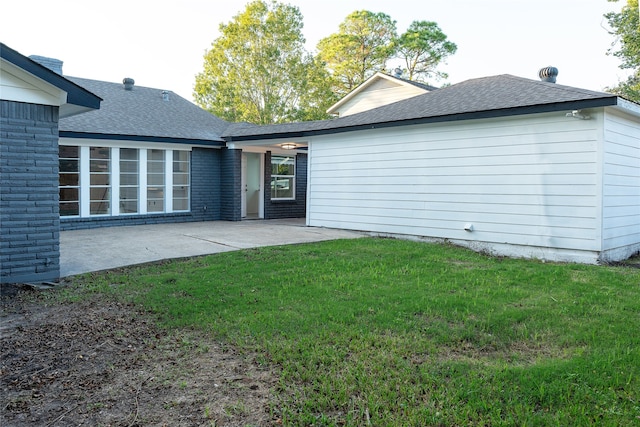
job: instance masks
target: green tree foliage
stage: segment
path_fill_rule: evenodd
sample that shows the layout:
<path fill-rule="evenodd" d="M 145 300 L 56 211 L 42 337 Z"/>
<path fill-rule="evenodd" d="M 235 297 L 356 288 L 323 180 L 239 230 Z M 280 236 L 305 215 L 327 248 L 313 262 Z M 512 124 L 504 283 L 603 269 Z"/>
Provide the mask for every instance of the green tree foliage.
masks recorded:
<path fill-rule="evenodd" d="M 279 123 L 283 122 L 326 118 L 326 110 L 335 100 L 330 88 L 328 75 L 321 63 L 304 49 L 304 38 L 302 34 L 303 18 L 298 8 L 290 5 L 258 0 L 248 4 L 243 12 L 237 15 L 227 24 L 220 24 L 221 36 L 214 41 L 210 50 L 205 54 L 203 71 L 196 76 L 194 95 L 197 104 L 225 120 L 236 122 L 244 121 L 259 124 Z"/>
<path fill-rule="evenodd" d="M 621 69 L 632 69 L 632 74 L 627 81 L 621 83 L 616 87 L 611 89 L 613 92 L 635 101 L 640 102 L 640 14 L 638 0 L 627 0 L 627 4 L 622 9 L 620 13 L 611 12 L 605 15 L 611 28 L 610 33 L 616 37 L 616 42 L 613 44 L 620 47 L 616 52 L 612 46 L 608 53 L 620 58 L 622 62 Z M 619 0 L 608 0 L 616 3 Z"/>
<path fill-rule="evenodd" d="M 409 80 L 418 80 L 423 81 L 429 76 L 434 75 L 437 77 L 446 77 L 445 73 L 436 72 L 436 68 L 443 60 L 457 51 L 457 45 L 449 41 L 446 36 L 435 22 L 425 21 L 414 21 L 410 26 L 405 33 L 400 36 L 397 41 L 397 56 L 404 60 Z"/>
<path fill-rule="evenodd" d="M 339 31 L 321 40 L 318 44 L 318 56 L 326 65 L 333 78 L 333 90 L 342 97 L 362 83 L 377 71 L 385 71 L 387 62 L 394 57 L 404 60 L 409 80 L 423 80 L 433 75 L 437 77 L 446 77 L 445 73 L 436 72 L 436 67 L 446 58 L 456 52 L 457 46 L 450 41 L 435 22 L 423 21 L 414 21 L 404 34 L 398 37 L 396 30 L 396 22 L 384 13 L 377 13 L 363 10 L 351 13 L 340 25 Z"/>
<path fill-rule="evenodd" d="M 384 70 L 387 62 L 395 53 L 396 23 L 386 14 L 362 10 L 351 13 L 339 26 L 339 31 L 321 40 L 318 44 L 318 56 L 326 65 L 333 78 L 333 91 L 340 96 L 344 96 L 376 72 Z"/>

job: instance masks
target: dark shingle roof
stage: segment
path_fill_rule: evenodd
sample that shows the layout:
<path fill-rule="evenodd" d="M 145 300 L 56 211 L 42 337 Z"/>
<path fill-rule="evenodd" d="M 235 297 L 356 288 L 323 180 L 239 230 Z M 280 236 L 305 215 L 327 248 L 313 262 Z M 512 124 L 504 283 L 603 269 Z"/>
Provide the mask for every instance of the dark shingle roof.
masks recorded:
<path fill-rule="evenodd" d="M 177 141 L 222 144 L 221 134 L 228 127 L 229 123 L 213 115 L 174 93 L 168 90 L 169 100 L 163 100 L 163 90 L 136 86 L 130 91 L 125 90 L 123 84 L 70 77 L 66 78 L 98 95 L 104 100 L 99 110 L 60 120 L 60 136 L 83 136 L 80 134 L 89 134 L 93 137 L 102 137 L 113 136 L 117 139 L 126 139 L 158 141 Z"/>
<path fill-rule="evenodd" d="M 603 106 L 616 105 L 618 96 L 608 93 L 598 92 L 507 75 L 494 76 L 469 80 L 378 108 L 332 120 L 261 126 L 254 125 L 230 126 L 222 136 L 236 140 L 244 140 L 301 136 L 416 123 L 421 123 L 483 118 L 566 110 Z"/>
<path fill-rule="evenodd" d="M 392 77 L 422 89 L 429 91 L 433 91 L 438 89 L 438 88 L 422 82 L 416 81 L 411 80 L 400 77 L 394 76 L 390 76 Z"/>

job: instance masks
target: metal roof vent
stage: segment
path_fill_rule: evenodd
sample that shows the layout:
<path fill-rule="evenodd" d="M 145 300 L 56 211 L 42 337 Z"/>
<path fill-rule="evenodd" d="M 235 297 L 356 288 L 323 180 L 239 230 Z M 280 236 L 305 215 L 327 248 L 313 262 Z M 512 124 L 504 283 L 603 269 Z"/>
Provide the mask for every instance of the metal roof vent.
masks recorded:
<path fill-rule="evenodd" d="M 556 78 L 559 72 L 557 68 L 555 67 L 549 66 L 539 70 L 539 76 L 541 80 L 545 82 L 556 83 Z"/>
<path fill-rule="evenodd" d="M 124 88 L 125 90 L 129 91 L 133 90 L 133 87 L 135 83 L 134 79 L 130 78 L 124 78 L 123 80 Z"/>
<path fill-rule="evenodd" d="M 170 100 L 169 91 L 165 90 L 163 90 L 162 93 L 162 97 L 165 102 Z"/>

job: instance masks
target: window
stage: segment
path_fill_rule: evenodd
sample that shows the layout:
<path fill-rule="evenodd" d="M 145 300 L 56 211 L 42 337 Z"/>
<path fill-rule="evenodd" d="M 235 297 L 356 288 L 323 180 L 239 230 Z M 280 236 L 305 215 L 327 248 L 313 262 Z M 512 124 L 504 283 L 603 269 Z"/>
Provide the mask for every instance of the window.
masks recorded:
<path fill-rule="evenodd" d="M 190 178 L 190 153 L 186 151 L 173 151 L 173 211 L 184 211 L 189 210 Z"/>
<path fill-rule="evenodd" d="M 134 214 L 139 212 L 138 196 L 139 186 L 139 153 L 138 149 L 120 148 L 120 173 L 119 204 L 120 214 Z"/>
<path fill-rule="evenodd" d="M 164 212 L 165 181 L 165 150 L 148 150 L 147 159 L 147 212 Z"/>
<path fill-rule="evenodd" d="M 111 163 L 110 148 L 100 147 L 90 147 L 90 215 L 104 215 L 110 213 L 110 179 L 111 171 L 110 167 Z"/>
<path fill-rule="evenodd" d="M 295 157 L 289 156 L 272 156 L 271 161 L 271 199 L 295 199 Z"/>
<path fill-rule="evenodd" d="M 59 146 L 59 182 L 60 216 L 76 216 L 80 215 L 80 206 L 79 202 L 80 198 L 80 180 L 79 157 L 79 147 L 69 146 Z"/>
<path fill-rule="evenodd" d="M 125 215 L 180 212 L 188 212 L 190 208 L 190 168 L 191 152 L 187 150 L 177 150 L 59 145 L 59 209 L 61 217 L 85 217 L 111 215 Z"/>

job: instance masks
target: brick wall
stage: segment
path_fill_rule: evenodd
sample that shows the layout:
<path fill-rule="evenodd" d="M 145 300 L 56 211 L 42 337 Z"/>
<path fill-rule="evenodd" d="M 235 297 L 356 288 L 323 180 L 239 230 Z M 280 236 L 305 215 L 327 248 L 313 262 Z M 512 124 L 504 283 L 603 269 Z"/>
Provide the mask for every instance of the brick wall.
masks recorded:
<path fill-rule="evenodd" d="M 296 156 L 296 167 L 295 171 L 296 177 L 296 186 L 295 184 L 296 195 L 295 200 L 280 200 L 272 201 L 270 188 L 271 176 L 271 152 L 267 152 L 265 156 L 265 172 L 264 213 L 265 219 L 302 218 L 306 216 L 307 169 L 307 159 L 308 157 L 306 153 L 298 153 Z"/>
<path fill-rule="evenodd" d="M 58 198 L 58 107 L 22 103 L 2 100 L 0 104 L 0 283 L 12 283 L 54 281 L 59 278 L 59 232 L 60 228 Z"/>
<path fill-rule="evenodd" d="M 221 150 L 221 166 L 220 175 L 221 193 L 220 197 L 221 209 L 221 220 L 237 221 L 241 220 L 241 167 L 242 151 L 238 149 L 229 149 L 225 148 Z"/>
<path fill-rule="evenodd" d="M 192 152 L 191 161 L 191 210 L 194 220 L 199 221 L 221 220 L 221 149 L 212 149 L 194 148 Z"/>

